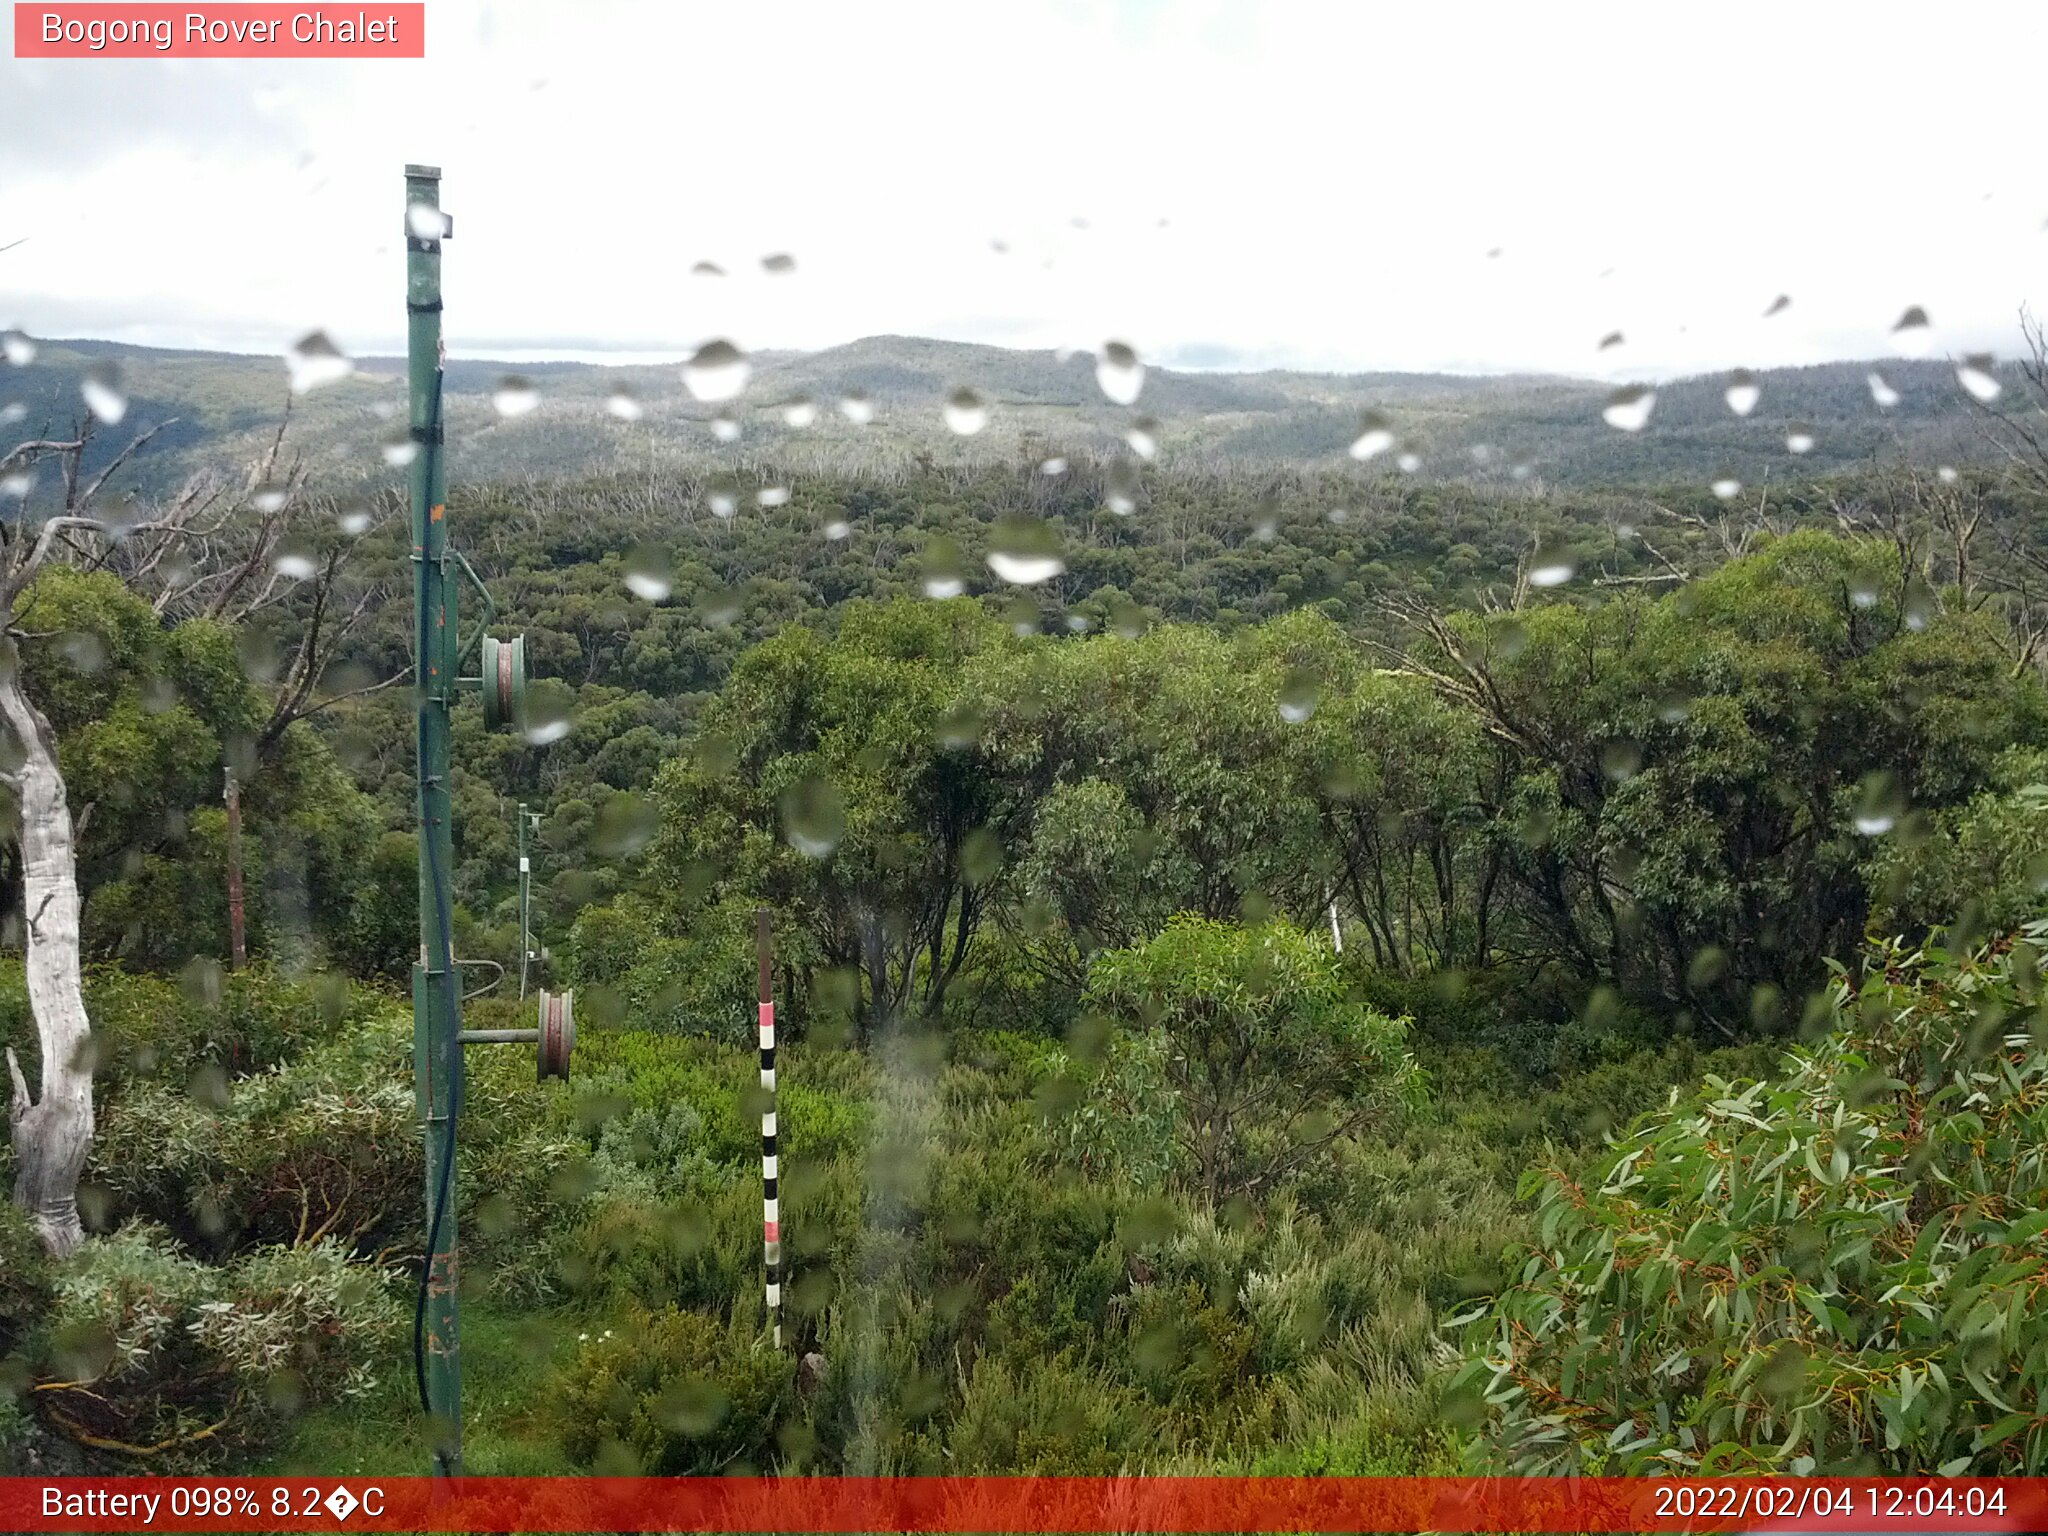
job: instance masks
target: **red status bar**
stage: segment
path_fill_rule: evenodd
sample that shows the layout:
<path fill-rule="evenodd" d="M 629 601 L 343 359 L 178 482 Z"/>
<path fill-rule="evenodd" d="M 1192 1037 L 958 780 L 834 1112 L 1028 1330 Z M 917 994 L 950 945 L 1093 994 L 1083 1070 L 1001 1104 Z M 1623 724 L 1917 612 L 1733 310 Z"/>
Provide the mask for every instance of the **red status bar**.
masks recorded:
<path fill-rule="evenodd" d="M 0 1528 L 10 1531 L 725 1532 L 1162 1532 L 1735 1532 L 1740 1531 L 1983 1532 L 2048 1530 L 2048 1479 L 1838 1478 L 1639 1479 L 1082 1477 L 778 1478 L 301 1478 L 13 1478 L 0 1478 Z"/>

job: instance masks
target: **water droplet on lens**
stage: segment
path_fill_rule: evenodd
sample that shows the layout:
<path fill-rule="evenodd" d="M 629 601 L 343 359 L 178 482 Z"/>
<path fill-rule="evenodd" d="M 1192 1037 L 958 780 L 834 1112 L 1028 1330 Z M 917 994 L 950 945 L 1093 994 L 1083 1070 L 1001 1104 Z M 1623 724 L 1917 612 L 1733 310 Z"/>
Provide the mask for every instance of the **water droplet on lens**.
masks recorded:
<path fill-rule="evenodd" d="M 839 402 L 839 409 L 842 415 L 855 425 L 866 425 L 872 422 L 875 416 L 875 406 L 864 392 L 856 390 L 844 395 Z"/>
<path fill-rule="evenodd" d="M 1655 392 L 1645 386 L 1626 386 L 1615 391 L 1611 394 L 1602 412 L 1603 420 L 1609 425 L 1619 430 L 1632 432 L 1641 430 L 1647 423 L 1656 400 Z"/>
<path fill-rule="evenodd" d="M 1572 580 L 1576 573 L 1576 561 L 1569 549 L 1556 545 L 1546 544 L 1539 546 L 1530 558 L 1527 578 L 1531 586 L 1547 589 L 1561 586 Z"/>
<path fill-rule="evenodd" d="M 1149 462 L 1157 456 L 1160 424 L 1155 417 L 1144 415 L 1135 419 L 1126 430 L 1124 436 L 1133 453 L 1143 460 Z"/>
<path fill-rule="evenodd" d="M 128 403 L 118 368 L 110 361 L 102 360 L 90 364 L 81 381 L 80 392 L 85 404 L 93 415 L 108 425 L 118 424 L 127 413 Z"/>
<path fill-rule="evenodd" d="M 699 260 L 690 267 L 690 275 L 704 277 L 721 277 L 725 275 L 723 268 L 708 260 Z"/>
<path fill-rule="evenodd" d="M 1368 410 L 1362 415 L 1349 448 L 1350 456 L 1356 460 L 1367 461 L 1393 447 L 1395 440 L 1388 418 L 1379 410 Z"/>
<path fill-rule="evenodd" d="M 719 339 L 704 343 L 682 369 L 682 380 L 692 397 L 705 403 L 715 403 L 734 398 L 744 390 L 750 375 L 750 366 L 744 354 L 730 340 Z"/>
<path fill-rule="evenodd" d="M 1136 511 L 1141 484 L 1136 467 L 1128 461 L 1118 460 L 1111 464 L 1105 475 L 1104 498 L 1106 507 L 1117 516 L 1128 516 Z"/>
<path fill-rule="evenodd" d="M 417 456 L 419 446 L 412 441 L 408 433 L 401 429 L 385 438 L 379 448 L 387 465 L 393 468 L 403 468 L 409 466 Z"/>
<path fill-rule="evenodd" d="M 251 503 L 258 512 L 268 515 L 281 511 L 288 502 L 290 495 L 289 488 L 266 482 L 255 489 L 251 494 Z"/>
<path fill-rule="evenodd" d="M 789 275 L 796 270 L 796 260 L 790 253 L 776 253 L 762 257 L 761 262 L 762 270 L 771 275 Z"/>
<path fill-rule="evenodd" d="M 492 395 L 493 406 L 500 415 L 509 418 L 526 415 L 536 409 L 540 402 L 539 392 L 530 379 L 519 375 L 505 375 L 498 383 Z"/>
<path fill-rule="evenodd" d="M 1664 724 L 1678 724 L 1688 719 L 1693 709 L 1690 695 L 1681 688 L 1672 688 L 1664 691 L 1660 696 L 1656 706 L 1658 717 Z"/>
<path fill-rule="evenodd" d="M 410 202 L 407 207 L 406 222 L 408 233 L 412 238 L 422 240 L 437 240 L 445 237 L 447 226 L 446 216 L 439 208 L 424 202 Z"/>
<path fill-rule="evenodd" d="M 291 538 L 280 541 L 273 553 L 273 566 L 283 578 L 296 581 L 309 579 L 314 576 L 318 568 L 317 552 L 309 542 L 302 538 Z"/>
<path fill-rule="evenodd" d="M 669 553 L 655 544 L 642 544 L 629 553 L 624 564 L 624 581 L 630 592 L 646 601 L 659 602 L 669 597 L 673 589 L 673 569 Z"/>
<path fill-rule="evenodd" d="M 782 409 L 783 421 L 792 428 L 805 429 L 813 425 L 818 418 L 818 408 L 815 401 L 806 396 L 799 396 L 785 403 Z"/>
<path fill-rule="evenodd" d="M 1852 605 L 1860 609 L 1869 609 L 1875 607 L 1879 597 L 1878 586 L 1874 580 L 1866 576 L 1859 575 L 1851 578 L 1847 588 Z"/>
<path fill-rule="evenodd" d="M 1742 491 L 1742 482 L 1733 476 L 1722 476 L 1711 482 L 1710 489 L 1717 498 L 1730 501 Z"/>
<path fill-rule="evenodd" d="M 1035 585 L 1062 574 L 1067 568 L 1059 553 L 1057 534 L 1046 524 L 1030 518 L 1009 518 L 1000 523 L 993 534 L 987 560 L 989 567 L 1001 580 L 1017 585 Z"/>
<path fill-rule="evenodd" d="M 959 596 L 965 591 L 967 568 L 966 561 L 956 541 L 944 536 L 935 536 L 925 546 L 921 563 L 923 591 L 927 597 L 943 600 Z"/>
<path fill-rule="evenodd" d="M 1068 467 L 1068 461 L 1063 457 L 1054 456 L 1042 460 L 1038 466 L 1038 472 L 1049 477 L 1056 477 L 1064 474 Z"/>
<path fill-rule="evenodd" d="M 18 329 L 11 329 L 0 333 L 0 353 L 11 366 L 26 367 L 32 363 L 37 353 L 37 345 L 26 333 Z"/>
<path fill-rule="evenodd" d="M 605 406 L 607 413 L 615 419 L 628 422 L 637 422 L 645 416 L 644 408 L 631 390 L 624 386 L 619 386 L 608 395 Z"/>
<path fill-rule="evenodd" d="M 1632 778 L 1641 770 L 1642 750 L 1638 743 L 1628 740 L 1609 741 L 1602 749 L 1601 756 L 1602 770 L 1609 779 L 1618 783 Z"/>
<path fill-rule="evenodd" d="M 1887 771 L 1879 771 L 1867 775 L 1862 781 L 1852 819 L 1854 827 L 1859 834 L 1870 837 L 1879 836 L 1894 829 L 1906 808 L 1905 797 L 1896 775 Z"/>
<path fill-rule="evenodd" d="M 0 426 L 10 426 L 24 419 L 27 413 L 26 405 L 18 400 L 0 406 Z"/>
<path fill-rule="evenodd" d="M 1940 465 L 1936 471 L 1938 479 L 1945 484 L 1954 484 L 1958 478 L 1958 472 L 1954 467 L 1947 465 Z"/>
<path fill-rule="evenodd" d="M 989 410 L 983 398 L 972 389 L 963 387 L 956 390 L 946 399 L 943 409 L 944 420 L 949 430 L 958 435 L 974 435 L 985 427 L 989 418 Z"/>
<path fill-rule="evenodd" d="M 1105 621 L 1113 633 L 1124 639 L 1136 639 L 1143 635 L 1147 628 L 1147 620 L 1143 609 L 1133 600 L 1126 596 L 1119 595 L 1109 603 Z"/>
<path fill-rule="evenodd" d="M 1924 308 L 1916 305 L 1908 308 L 1892 328 L 1893 343 L 1896 350 L 1909 357 L 1925 356 L 1931 344 L 1932 334 L 1930 320 Z"/>
<path fill-rule="evenodd" d="M 823 534 L 827 539 L 835 542 L 847 539 L 850 535 L 851 529 L 849 524 L 841 519 L 833 519 L 826 522 L 822 530 Z"/>
<path fill-rule="evenodd" d="M 705 483 L 705 498 L 707 507 L 713 515 L 723 520 L 728 520 L 736 516 L 740 502 L 740 489 L 737 481 L 731 475 L 721 474 L 710 477 Z"/>
<path fill-rule="evenodd" d="M 0 477 L 0 496 L 13 500 L 19 500 L 24 498 L 33 490 L 34 478 L 30 472 L 18 471 Z"/>
<path fill-rule="evenodd" d="M 361 508 L 348 508 L 339 513 L 338 522 L 342 532 L 351 537 L 359 536 L 368 530 L 372 523 L 371 513 Z"/>
<path fill-rule="evenodd" d="M 1747 417 L 1760 400 L 1760 388 L 1753 375 L 1748 369 L 1736 369 L 1730 376 L 1730 380 L 1723 396 L 1730 411 L 1739 417 Z"/>
<path fill-rule="evenodd" d="M 1988 403 L 1996 399 L 2003 389 L 1994 372 L 1995 362 L 1990 354 L 1971 354 L 1956 368 L 1956 377 L 1964 389 L 1979 403 Z"/>
<path fill-rule="evenodd" d="M 1782 312 L 1789 307 L 1792 302 L 1789 295 L 1780 294 L 1772 302 L 1764 312 L 1764 318 L 1770 318 Z"/>
<path fill-rule="evenodd" d="M 599 812 L 592 827 L 591 840 L 593 850 L 605 857 L 623 859 L 639 854 L 651 843 L 659 830 L 660 820 L 657 806 L 647 796 L 633 791 L 625 791 L 612 795 Z"/>
<path fill-rule="evenodd" d="M 292 393 L 300 394 L 337 382 L 353 372 L 354 365 L 323 331 L 315 330 L 300 338 L 286 355 Z"/>
<path fill-rule="evenodd" d="M 1623 331 L 1615 330 L 1604 336 L 1597 345 L 1596 351 L 1604 351 L 1624 344 L 1625 339 Z"/>
<path fill-rule="evenodd" d="M 741 435 L 741 426 L 735 418 L 728 414 L 722 412 L 712 416 L 710 424 L 714 438 L 721 442 L 732 442 L 738 440 Z"/>
<path fill-rule="evenodd" d="M 1795 426 L 1788 431 L 1785 441 L 1787 450 L 1796 455 L 1802 455 L 1811 451 L 1815 445 L 1815 438 L 1811 430 L 1803 426 Z"/>
<path fill-rule="evenodd" d="M 756 504 L 763 509 L 773 509 L 787 504 L 791 498 L 791 490 L 785 486 L 771 485 L 762 487 L 756 494 Z"/>
<path fill-rule="evenodd" d="M 1302 669 L 1289 670 L 1282 681 L 1278 701 L 1279 712 L 1286 723 L 1303 723 L 1314 714 L 1320 699 L 1321 685 L 1314 674 Z"/>
<path fill-rule="evenodd" d="M 836 788 L 826 780 L 813 777 L 803 780 L 783 794 L 780 801 L 785 837 L 790 844 L 806 856 L 822 859 L 831 855 L 845 834 L 844 805 Z"/>
<path fill-rule="evenodd" d="M 1420 456 L 1412 452 L 1402 452 L 1396 460 L 1397 467 L 1402 473 L 1413 474 L 1421 468 L 1422 462 Z"/>
<path fill-rule="evenodd" d="M 1144 368 L 1134 348 L 1124 342 L 1112 341 L 1105 344 L 1096 362 L 1095 375 L 1101 391 L 1111 402 L 1121 405 L 1133 404 L 1141 392 L 1144 379 Z"/>
<path fill-rule="evenodd" d="M 1878 372 L 1873 371 L 1867 375 L 1867 384 L 1874 402 L 1882 409 L 1888 409 L 1898 404 L 1901 397 Z"/>

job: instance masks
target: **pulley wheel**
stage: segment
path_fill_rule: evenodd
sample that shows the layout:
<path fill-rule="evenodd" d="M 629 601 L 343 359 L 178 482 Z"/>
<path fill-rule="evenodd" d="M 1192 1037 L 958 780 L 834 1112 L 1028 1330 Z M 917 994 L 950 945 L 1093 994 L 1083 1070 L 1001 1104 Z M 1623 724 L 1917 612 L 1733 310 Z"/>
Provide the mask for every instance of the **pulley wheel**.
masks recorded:
<path fill-rule="evenodd" d="M 544 990 L 539 993 L 537 1059 L 539 1080 L 554 1077 L 567 1080 L 574 1039 L 572 992 L 551 993 Z"/>
<path fill-rule="evenodd" d="M 522 635 L 503 642 L 485 636 L 480 647 L 481 694 L 486 725 L 492 730 L 519 726 L 525 713 L 526 676 Z"/>

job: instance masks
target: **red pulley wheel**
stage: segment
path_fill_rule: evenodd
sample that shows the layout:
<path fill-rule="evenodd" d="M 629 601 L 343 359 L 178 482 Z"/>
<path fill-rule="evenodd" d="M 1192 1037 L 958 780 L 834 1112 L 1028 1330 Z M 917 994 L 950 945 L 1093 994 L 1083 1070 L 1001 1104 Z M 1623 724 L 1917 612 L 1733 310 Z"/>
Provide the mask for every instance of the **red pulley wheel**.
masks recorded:
<path fill-rule="evenodd" d="M 572 993 L 553 994 L 543 990 L 539 995 L 538 1039 L 537 1050 L 538 1076 L 542 1081 L 552 1076 L 567 1080 L 574 1041 Z"/>

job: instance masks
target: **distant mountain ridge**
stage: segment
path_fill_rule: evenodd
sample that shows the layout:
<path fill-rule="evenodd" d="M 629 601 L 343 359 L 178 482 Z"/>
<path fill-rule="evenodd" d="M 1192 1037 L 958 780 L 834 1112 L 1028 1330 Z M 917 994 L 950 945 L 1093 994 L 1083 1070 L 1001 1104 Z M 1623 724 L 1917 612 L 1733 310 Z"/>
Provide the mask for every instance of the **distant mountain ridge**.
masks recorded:
<path fill-rule="evenodd" d="M 1151 367 L 1135 406 L 1113 405 L 1096 385 L 1093 357 L 900 336 L 873 336 L 813 353 L 759 353 L 743 396 L 722 408 L 692 399 L 677 365 L 451 360 L 446 385 L 457 479 L 570 478 L 657 466 L 697 471 L 762 461 L 799 473 L 864 473 L 901 454 L 973 459 L 1128 454 L 1125 436 L 1145 417 L 1160 465 L 1265 471 L 1288 465 L 1344 466 L 1365 411 L 1383 412 L 1399 446 L 1355 467 L 1361 474 L 1396 473 L 1404 453 L 1417 456 L 1419 476 L 1482 481 L 1512 477 L 1560 487 L 1807 476 L 1893 454 L 1956 464 L 1988 457 L 1979 413 L 1945 362 L 1845 362 L 1759 371 L 1760 404 L 1745 418 L 1727 408 L 1725 374 L 1663 383 L 1646 428 L 1619 432 L 1600 417 L 1612 385 L 1560 376 L 1417 373 L 1190 372 Z M 286 369 L 280 357 L 144 347 L 93 339 L 48 339 L 27 367 L 0 365 L 0 407 L 21 404 L 20 431 L 66 428 L 83 415 L 78 387 L 89 366 L 113 364 L 132 404 L 120 428 L 104 434 L 107 454 L 135 428 L 176 417 L 135 471 L 144 489 L 160 489 L 208 462 L 243 463 L 266 446 L 287 404 Z M 290 441 L 340 491 L 396 480 L 380 449 L 402 415 L 404 359 L 372 355 L 358 359 L 356 375 L 293 402 Z M 965 438 L 947 431 L 942 402 L 963 387 L 988 404 L 987 427 Z M 500 417 L 490 402 L 498 383 L 512 373 L 533 381 L 541 404 L 526 416 Z M 874 420 L 859 426 L 837 408 L 850 395 L 866 396 Z M 813 425 L 792 426 L 785 407 L 806 398 L 817 407 Z M 641 418 L 615 419 L 606 401 L 629 391 Z M 1879 372 L 1898 402 L 1881 409 L 1867 381 Z M 722 409 L 740 429 L 738 441 L 722 441 L 713 428 Z M 1794 434 L 1813 441 L 1803 456 L 1786 445 Z M 2017 370 L 2000 370 L 2008 390 L 2018 386 Z"/>

